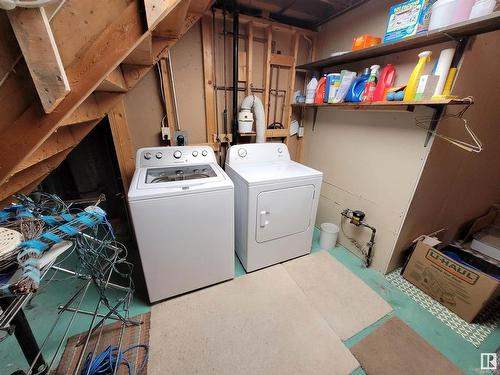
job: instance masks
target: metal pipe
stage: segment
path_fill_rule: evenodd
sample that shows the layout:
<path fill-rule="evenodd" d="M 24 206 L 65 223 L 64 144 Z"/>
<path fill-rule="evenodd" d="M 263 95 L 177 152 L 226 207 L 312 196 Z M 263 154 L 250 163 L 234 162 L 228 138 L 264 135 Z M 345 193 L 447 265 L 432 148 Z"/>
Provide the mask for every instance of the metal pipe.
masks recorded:
<path fill-rule="evenodd" d="M 232 100 L 233 108 L 232 107 L 233 115 L 233 121 L 232 126 L 233 144 L 237 143 L 238 129 L 237 119 L 238 113 L 238 94 L 237 96 L 238 88 L 238 58 L 239 26 L 239 12 L 236 8 L 233 11 L 233 69 L 233 102 Z M 235 3 L 236 6 L 236 0 Z"/>

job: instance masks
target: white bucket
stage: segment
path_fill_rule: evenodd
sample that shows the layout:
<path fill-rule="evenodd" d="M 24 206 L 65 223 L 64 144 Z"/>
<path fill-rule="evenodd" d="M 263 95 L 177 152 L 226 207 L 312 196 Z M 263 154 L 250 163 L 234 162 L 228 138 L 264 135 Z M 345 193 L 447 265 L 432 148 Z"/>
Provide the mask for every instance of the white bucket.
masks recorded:
<path fill-rule="evenodd" d="M 329 250 L 336 247 L 337 240 L 339 228 L 336 224 L 330 223 L 322 223 L 320 227 L 320 246 L 322 249 Z"/>

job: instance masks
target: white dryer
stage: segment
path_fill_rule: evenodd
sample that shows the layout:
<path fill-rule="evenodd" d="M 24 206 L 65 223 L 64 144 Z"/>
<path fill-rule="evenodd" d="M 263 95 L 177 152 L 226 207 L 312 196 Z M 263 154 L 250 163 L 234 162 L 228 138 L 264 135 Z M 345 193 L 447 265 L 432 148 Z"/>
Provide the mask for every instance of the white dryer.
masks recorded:
<path fill-rule="evenodd" d="M 226 280 L 234 277 L 234 187 L 230 179 L 218 165 L 213 150 L 207 146 L 185 146 L 181 147 L 159 147 L 138 149 L 136 157 L 136 170 L 129 189 L 128 200 L 150 301 L 153 302 Z"/>
<path fill-rule="evenodd" d="M 232 146 L 229 150 L 225 170 L 235 184 L 235 245 L 237 254 L 245 269 L 249 272 L 310 253 L 314 226 L 323 173 L 291 160 L 287 146 L 281 143 L 261 143 L 259 144 L 244 144 Z"/>

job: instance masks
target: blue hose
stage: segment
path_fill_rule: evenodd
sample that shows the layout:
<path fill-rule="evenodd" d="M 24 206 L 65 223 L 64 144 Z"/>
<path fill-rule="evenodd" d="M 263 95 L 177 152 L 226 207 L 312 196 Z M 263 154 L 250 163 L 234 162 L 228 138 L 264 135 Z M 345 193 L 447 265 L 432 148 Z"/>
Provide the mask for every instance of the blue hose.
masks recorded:
<path fill-rule="evenodd" d="M 118 346 L 109 346 L 91 361 L 93 353 L 91 352 L 88 354 L 82 370 L 79 374 L 83 375 L 112 374 L 116 366 L 120 366 L 123 364 L 127 366 L 129 375 L 139 375 L 144 369 L 148 359 L 149 349 L 149 345 L 139 344 L 140 345 L 135 345 L 123 351 L 119 351 Z M 126 356 L 127 353 L 137 348 L 143 348 L 145 351 L 145 355 L 140 367 L 135 372 Z"/>

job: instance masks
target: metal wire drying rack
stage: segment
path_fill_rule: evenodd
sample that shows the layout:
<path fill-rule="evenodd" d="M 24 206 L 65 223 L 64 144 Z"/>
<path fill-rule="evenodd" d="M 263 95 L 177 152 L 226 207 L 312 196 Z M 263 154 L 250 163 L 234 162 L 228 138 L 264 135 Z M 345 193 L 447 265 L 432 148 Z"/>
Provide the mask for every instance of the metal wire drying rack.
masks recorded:
<path fill-rule="evenodd" d="M 76 367 L 72 370 L 72 374 L 80 374 L 85 360 L 90 357 L 90 361 L 94 360 L 102 335 L 105 324 L 108 320 L 115 321 L 121 321 L 120 331 L 117 346 L 121 352 L 125 328 L 131 325 L 139 325 L 143 322 L 129 319 L 129 309 L 133 293 L 133 289 L 129 286 L 122 286 L 111 282 L 115 274 L 119 273 L 116 263 L 124 249 L 85 233 L 80 234 L 87 240 L 97 242 L 102 246 L 101 251 L 107 252 L 106 257 L 113 261 L 100 264 L 102 274 L 106 275 L 105 280 L 97 278 L 93 275 L 76 272 L 56 265 L 55 259 L 44 267 L 41 274 L 42 279 L 46 277 L 50 270 L 69 274 L 82 280 L 82 284 L 65 304 L 58 307 L 58 315 L 41 345 L 38 352 L 30 364 L 27 374 L 46 374 L 51 370 L 64 347 L 69 334 L 79 314 L 91 316 L 89 327 L 81 341 L 76 346 L 82 346 Z M 13 297 L 10 304 L 0 315 L 0 329 L 12 333 L 11 323 L 14 318 L 33 296 L 33 294 L 27 294 Z M 48 343 L 52 338 L 59 324 L 64 313 L 72 313 L 71 317 L 64 330 L 63 337 L 58 340 L 57 348 L 48 362 L 44 358 L 43 353 Z M 101 291 L 94 311 L 82 310 L 82 305 L 93 282 Z M 115 289 L 125 294 L 112 306 L 104 293 L 109 289 Z M 93 345 L 89 345 L 93 335 L 98 335 Z M 117 373 L 120 363 L 115 366 L 113 374 Z M 99 311 L 103 305 L 106 309 L 105 313 Z"/>

